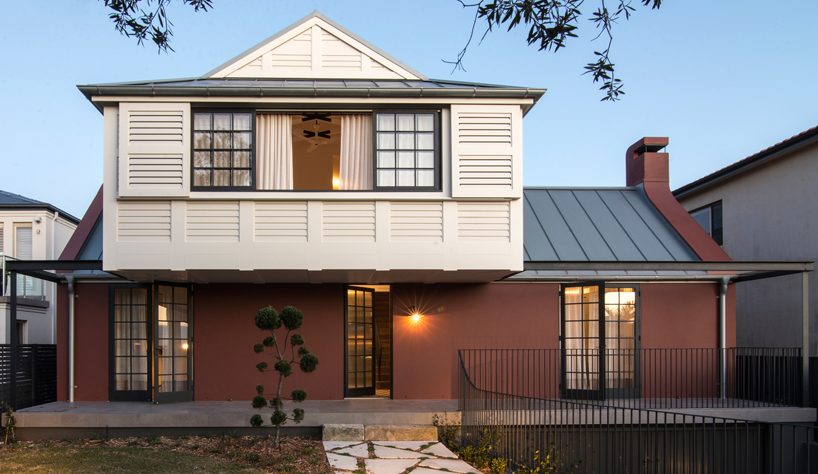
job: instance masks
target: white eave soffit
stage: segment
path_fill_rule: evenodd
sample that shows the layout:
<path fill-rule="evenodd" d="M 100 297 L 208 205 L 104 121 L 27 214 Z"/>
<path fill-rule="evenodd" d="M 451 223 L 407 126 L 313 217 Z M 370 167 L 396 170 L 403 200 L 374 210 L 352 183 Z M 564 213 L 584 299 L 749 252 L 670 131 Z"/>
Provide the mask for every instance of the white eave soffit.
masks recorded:
<path fill-rule="evenodd" d="M 406 66 L 315 11 L 308 16 L 202 76 L 204 78 L 289 78 L 312 79 L 391 79 L 424 80 L 428 78 Z"/>

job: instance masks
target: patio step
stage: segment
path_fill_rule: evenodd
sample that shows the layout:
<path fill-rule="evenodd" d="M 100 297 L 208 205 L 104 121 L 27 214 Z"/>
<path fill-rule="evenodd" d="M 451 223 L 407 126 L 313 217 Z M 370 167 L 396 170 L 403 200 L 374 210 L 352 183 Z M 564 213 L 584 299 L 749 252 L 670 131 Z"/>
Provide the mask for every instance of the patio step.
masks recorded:
<path fill-rule="evenodd" d="M 373 425 L 351 424 L 324 424 L 322 429 L 323 435 L 323 441 L 417 441 L 437 441 L 437 428 L 432 425 Z"/>

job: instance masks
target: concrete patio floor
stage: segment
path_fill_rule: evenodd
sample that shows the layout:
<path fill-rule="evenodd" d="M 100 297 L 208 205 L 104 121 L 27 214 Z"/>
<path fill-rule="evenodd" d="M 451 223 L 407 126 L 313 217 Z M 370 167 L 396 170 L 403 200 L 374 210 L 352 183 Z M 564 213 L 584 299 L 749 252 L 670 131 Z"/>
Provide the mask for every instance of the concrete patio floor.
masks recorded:
<path fill-rule="evenodd" d="M 249 422 L 251 415 L 261 414 L 268 426 L 271 409 L 254 410 L 249 401 L 184 402 L 158 405 L 148 402 L 55 402 L 23 409 L 15 413 L 18 431 L 23 439 L 36 439 L 86 436 L 96 434 L 111 436 L 139 435 L 143 433 L 169 435 L 217 433 L 238 431 L 242 434 L 266 434 L 267 430 L 251 428 Z M 286 433 L 297 435 L 319 435 L 323 424 L 431 425 L 434 413 L 445 417 L 450 423 L 460 421 L 456 400 L 399 400 L 377 399 L 348 399 L 333 401 L 306 401 L 299 404 L 285 402 L 285 412 L 299 407 L 305 410 L 305 420 L 298 425 L 288 422 L 283 428 Z"/>

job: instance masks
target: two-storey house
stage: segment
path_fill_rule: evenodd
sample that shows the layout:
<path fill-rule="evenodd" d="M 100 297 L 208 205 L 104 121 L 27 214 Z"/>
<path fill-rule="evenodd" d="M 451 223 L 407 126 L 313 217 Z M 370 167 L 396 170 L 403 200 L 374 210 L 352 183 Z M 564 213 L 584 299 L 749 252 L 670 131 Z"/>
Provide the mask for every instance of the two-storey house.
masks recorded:
<path fill-rule="evenodd" d="M 458 349 L 521 348 L 560 352 L 559 369 L 548 372 L 549 384 L 564 397 L 679 397 L 674 387 L 646 383 L 661 370 L 640 359 L 643 349 L 668 348 L 717 350 L 735 345 L 732 268 L 707 265 L 730 260 L 673 198 L 668 187 L 667 139 L 644 138 L 627 151 L 628 182 L 626 187 L 598 189 L 523 189 L 523 117 L 545 93 L 544 89 L 430 80 L 316 12 L 199 78 L 79 86 L 104 117 L 104 187 L 84 218 L 68 259 L 96 259 L 102 249 L 102 270 L 122 281 L 81 280 L 61 287 L 61 341 L 77 340 L 59 353 L 59 400 L 248 400 L 265 377 L 254 366 L 262 359 L 251 350 L 262 336 L 252 322 L 259 307 L 294 305 L 306 314 L 301 334 L 320 362 L 317 372 L 294 383 L 318 400 L 376 396 L 397 399 L 452 399 L 458 395 Z M 720 387 L 710 366 L 707 386 L 694 396 L 714 396 Z M 691 368 L 679 380 L 699 380 L 700 373 Z"/>

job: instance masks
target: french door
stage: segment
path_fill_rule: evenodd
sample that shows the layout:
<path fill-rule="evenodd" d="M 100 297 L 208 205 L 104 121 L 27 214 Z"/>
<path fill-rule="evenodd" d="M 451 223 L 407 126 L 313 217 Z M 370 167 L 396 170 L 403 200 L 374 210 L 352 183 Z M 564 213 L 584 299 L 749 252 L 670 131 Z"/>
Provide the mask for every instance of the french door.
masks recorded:
<path fill-rule="evenodd" d="M 375 395 L 376 391 L 374 358 L 375 352 L 374 342 L 375 334 L 375 325 L 373 315 L 374 289 L 349 286 L 347 290 L 345 310 L 345 340 L 345 397 L 358 397 Z"/>
<path fill-rule="evenodd" d="M 124 285 L 109 285 L 109 312 L 110 316 L 109 333 L 109 401 L 145 401 L 152 400 L 160 403 L 193 400 L 192 330 L 191 292 L 188 286 L 165 284 L 149 285 L 128 284 Z"/>
<path fill-rule="evenodd" d="M 639 336 L 638 285 L 606 285 L 602 283 L 567 285 L 562 286 L 561 337 L 562 361 L 561 379 L 562 397 L 570 399 L 601 400 L 607 398 L 630 398 L 639 396 Z"/>

